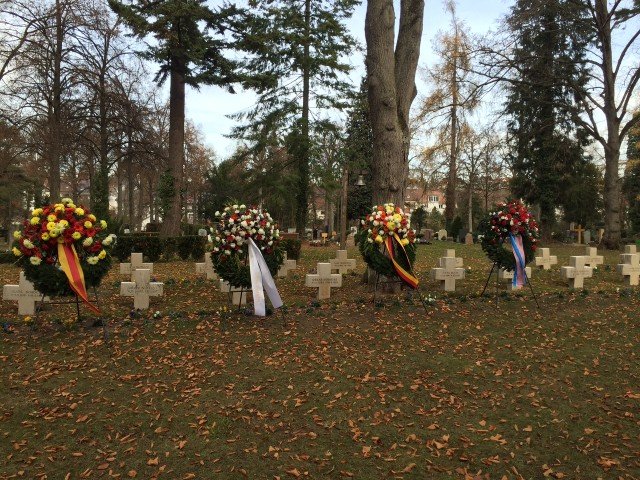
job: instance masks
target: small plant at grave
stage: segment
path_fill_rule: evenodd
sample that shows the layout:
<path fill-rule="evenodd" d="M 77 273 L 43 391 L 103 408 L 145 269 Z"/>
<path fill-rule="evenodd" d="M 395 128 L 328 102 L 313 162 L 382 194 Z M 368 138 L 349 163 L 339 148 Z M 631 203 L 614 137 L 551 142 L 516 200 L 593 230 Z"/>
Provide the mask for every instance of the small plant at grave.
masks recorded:
<path fill-rule="evenodd" d="M 467 299 L 468 301 L 467 295 L 461 295 L 459 298 L 460 302 L 462 303 L 466 303 Z"/>
<path fill-rule="evenodd" d="M 431 295 L 432 294 L 428 294 L 424 299 L 426 303 L 430 305 L 434 305 L 435 304 L 437 299 L 436 297 Z"/>
<path fill-rule="evenodd" d="M 161 318 L 161 312 L 159 311 L 155 311 L 152 316 L 153 319 L 157 319 Z"/>
<path fill-rule="evenodd" d="M 589 294 L 590 293 L 588 289 L 585 289 L 581 290 L 580 294 L 583 298 L 588 296 Z"/>
<path fill-rule="evenodd" d="M 558 292 L 557 295 L 558 299 L 564 299 L 565 297 L 565 296 L 564 292 Z"/>
<path fill-rule="evenodd" d="M 604 264 L 604 268 L 606 272 L 610 272 L 612 269 L 611 270 L 611 265 L 607 265 L 609 264 L 605 265 Z"/>
<path fill-rule="evenodd" d="M 176 284 L 176 280 L 172 278 L 169 278 L 164 281 L 165 286 L 166 285 L 174 285 Z"/>
<path fill-rule="evenodd" d="M 178 311 L 170 311 L 168 314 L 169 319 L 174 320 L 180 319 L 184 316 L 182 312 Z"/>
<path fill-rule="evenodd" d="M 315 300 L 310 303 L 310 307 L 315 308 L 320 308 L 321 304 L 319 301 Z"/>

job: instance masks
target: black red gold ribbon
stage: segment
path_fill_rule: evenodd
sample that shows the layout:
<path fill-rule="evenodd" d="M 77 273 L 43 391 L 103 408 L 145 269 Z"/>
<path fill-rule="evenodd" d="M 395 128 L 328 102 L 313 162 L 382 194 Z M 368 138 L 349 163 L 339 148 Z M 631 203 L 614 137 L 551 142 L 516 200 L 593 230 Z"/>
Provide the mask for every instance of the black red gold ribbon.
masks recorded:
<path fill-rule="evenodd" d="M 385 241 L 386 247 L 391 261 L 396 272 L 403 282 L 404 282 L 412 288 L 417 289 L 419 281 L 412 273 L 405 270 L 395 259 L 393 244 L 393 240 L 395 239 L 403 253 L 409 265 L 411 264 L 405 249 L 396 233 L 393 237 L 387 237 Z"/>
<path fill-rule="evenodd" d="M 99 309 L 89 301 L 86 289 L 83 270 L 82 270 L 78 256 L 73 244 L 69 245 L 62 243 L 58 243 L 58 260 L 62 269 L 67 277 L 71 288 L 75 293 L 90 309 L 96 313 L 100 313 Z"/>

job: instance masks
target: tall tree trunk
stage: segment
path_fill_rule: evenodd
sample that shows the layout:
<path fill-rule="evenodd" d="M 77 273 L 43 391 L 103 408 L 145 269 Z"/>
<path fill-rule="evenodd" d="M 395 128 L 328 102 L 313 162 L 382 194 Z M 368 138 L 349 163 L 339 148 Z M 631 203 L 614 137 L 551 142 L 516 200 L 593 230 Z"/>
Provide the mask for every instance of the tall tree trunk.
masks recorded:
<path fill-rule="evenodd" d="M 48 183 L 51 201 L 56 202 L 60 200 L 61 192 L 61 153 L 62 131 L 61 106 L 62 84 L 61 75 L 64 32 L 62 22 L 62 6 L 60 0 L 56 0 L 55 7 L 55 43 L 53 55 L 52 104 L 49 110 L 48 127 L 48 147 L 45 152 L 49 169 L 48 176 Z"/>
<path fill-rule="evenodd" d="M 172 193 L 168 210 L 165 214 L 162 225 L 161 233 L 162 237 L 179 236 L 181 228 L 182 206 L 182 189 L 183 181 L 185 108 L 185 77 L 186 65 L 184 59 L 173 57 L 172 62 L 172 67 L 170 75 L 170 102 L 169 125 L 169 170 L 172 186 Z"/>
<path fill-rule="evenodd" d="M 99 218 L 107 218 L 109 215 L 109 180 L 108 135 L 109 137 L 108 127 L 106 89 L 106 84 L 105 73 L 101 72 L 99 76 L 98 85 L 99 90 L 98 94 L 99 112 L 98 124 L 99 146 L 99 151 L 98 166 L 94 180 L 92 200 L 94 214 Z"/>
<path fill-rule="evenodd" d="M 304 14 L 305 30 L 305 37 L 303 49 L 303 98 L 300 131 L 300 135 L 296 140 L 299 144 L 296 149 L 298 177 L 298 186 L 296 196 L 296 227 L 299 237 L 304 239 L 308 216 L 309 178 L 309 111 L 310 89 L 310 33 L 311 11 L 311 0 L 305 0 L 305 10 Z"/>
<path fill-rule="evenodd" d="M 473 231 L 473 192 L 472 185 L 471 180 L 472 182 L 471 175 L 469 180 L 468 197 L 468 231 L 471 232 Z"/>
<path fill-rule="evenodd" d="M 409 110 L 412 102 L 416 95 L 415 76 L 419 54 L 424 6 L 423 0 L 401 0 L 401 15 L 397 46 L 394 50 L 394 33 L 395 14 L 392 0 L 368 0 L 365 24 L 365 33 L 367 44 L 367 57 L 366 61 L 370 117 L 373 134 L 373 156 L 372 160 L 373 194 L 374 203 L 391 202 L 403 206 L 408 172 L 408 158 L 410 134 L 409 129 Z"/>
<path fill-rule="evenodd" d="M 458 105 L 459 101 L 458 94 L 457 69 L 458 63 L 458 59 L 457 55 L 459 50 L 458 43 L 459 36 L 456 23 L 456 30 L 454 36 L 454 41 L 451 77 L 451 88 L 452 100 L 450 115 L 450 141 L 449 164 L 448 175 L 445 194 L 445 220 L 448 228 L 452 223 L 456 213 L 457 168 L 458 138 L 457 139 L 458 127 Z"/>

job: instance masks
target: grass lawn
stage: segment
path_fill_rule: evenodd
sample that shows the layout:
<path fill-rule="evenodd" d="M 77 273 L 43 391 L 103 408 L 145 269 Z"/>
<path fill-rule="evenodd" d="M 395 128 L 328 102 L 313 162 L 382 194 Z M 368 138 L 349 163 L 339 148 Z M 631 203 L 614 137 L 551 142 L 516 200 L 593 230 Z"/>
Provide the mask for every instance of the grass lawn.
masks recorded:
<path fill-rule="evenodd" d="M 0 478 L 53 479 L 103 478 L 230 479 L 358 478 L 473 479 L 640 479 L 640 289 L 628 290 L 615 270 L 618 252 L 605 253 L 605 264 L 585 284 L 586 290 L 573 292 L 563 283 L 557 266 L 550 272 L 535 271 L 532 278 L 542 306 L 538 311 L 528 289 L 521 293 L 501 293 L 497 306 L 494 297 L 479 297 L 490 266 L 478 246 L 454 245 L 470 270 L 456 293 L 445 295 L 427 273 L 451 243 L 419 247 L 417 270 L 424 294 L 437 297 L 426 313 L 417 298 L 407 294 L 382 296 L 374 307 L 371 292 L 359 282 L 365 266 L 354 248 L 350 255 L 358 260 L 358 273 L 345 276 L 342 289 L 333 290 L 331 301 L 314 302 L 315 290 L 304 287 L 304 273 L 335 254 L 331 248 L 305 248 L 297 272 L 277 281 L 287 308 L 284 326 L 280 314 L 261 319 L 235 312 L 223 313 L 226 299 L 214 283 L 196 277 L 193 262 L 156 263 L 156 279 L 165 282 L 165 297 L 152 299 L 152 310 L 142 317 L 130 318 L 132 299 L 118 297 L 118 267 L 114 267 L 101 288 L 103 315 L 109 322 L 111 343 L 103 343 L 101 328 L 91 328 L 91 318 L 75 325 L 73 307 L 49 306 L 30 341 L 27 326 L 20 324 L 15 303 L 1 302 L 0 321 L 15 321 L 14 335 L 0 335 Z M 551 246 L 561 265 L 567 265 L 570 255 L 583 254 L 581 247 Z M 0 265 L 1 283 L 17 283 L 18 269 Z"/>

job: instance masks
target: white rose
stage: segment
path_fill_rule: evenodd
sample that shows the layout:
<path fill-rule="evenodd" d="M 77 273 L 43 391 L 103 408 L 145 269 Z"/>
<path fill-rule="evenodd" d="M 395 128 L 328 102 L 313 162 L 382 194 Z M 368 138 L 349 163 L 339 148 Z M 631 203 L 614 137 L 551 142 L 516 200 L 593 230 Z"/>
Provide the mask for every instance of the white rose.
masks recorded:
<path fill-rule="evenodd" d="M 246 209 L 246 205 L 243 204 L 238 208 L 242 209 Z"/>
<path fill-rule="evenodd" d="M 265 233 L 264 229 L 260 228 L 258 231 L 258 234 L 262 235 L 266 234 Z"/>
<path fill-rule="evenodd" d="M 219 217 L 220 216 L 220 212 L 218 211 L 216 211 L 215 214 L 216 217 Z"/>

